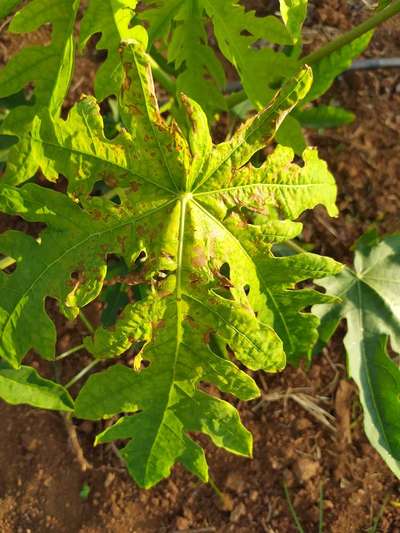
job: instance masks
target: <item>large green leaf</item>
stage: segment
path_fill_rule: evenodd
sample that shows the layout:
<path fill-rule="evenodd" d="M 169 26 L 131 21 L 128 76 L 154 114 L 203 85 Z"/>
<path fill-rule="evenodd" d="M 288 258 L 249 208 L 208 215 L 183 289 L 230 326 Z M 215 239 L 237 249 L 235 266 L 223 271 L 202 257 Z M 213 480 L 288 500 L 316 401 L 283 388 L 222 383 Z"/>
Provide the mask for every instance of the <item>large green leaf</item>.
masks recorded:
<path fill-rule="evenodd" d="M 0 398 L 8 403 L 15 405 L 20 404 L 27 404 L 38 408 L 62 411 L 73 411 L 74 407 L 74 403 L 68 392 L 62 386 L 41 377 L 36 370 L 30 367 L 23 366 L 16 370 L 5 363 L 0 361 Z"/>
<path fill-rule="evenodd" d="M 301 231 L 301 224 L 292 220 L 321 202 L 334 215 L 336 191 L 334 180 L 314 149 L 305 151 L 303 166 L 293 163 L 293 151 L 279 146 L 258 169 L 248 162 L 255 153 L 270 143 L 281 121 L 305 95 L 311 84 L 310 68 L 302 69 L 276 96 L 267 108 L 247 121 L 227 142 L 213 146 L 204 112 L 195 102 L 182 95 L 182 107 L 186 115 L 186 137 L 175 123 L 166 124 L 158 109 L 146 48 L 147 42 L 143 29 L 135 28 L 135 44 L 123 48 L 124 80 L 118 106 L 125 129 L 112 141 L 105 138 L 99 110 L 92 98 L 81 101 L 71 111 L 66 121 L 42 113 L 29 137 L 21 135 L 21 143 L 30 142 L 43 173 L 54 180 L 60 172 L 68 179 L 70 197 L 32 184 L 17 189 L 5 184 L 0 191 L 0 210 L 47 224 L 38 241 L 18 232 L 7 232 L 0 238 L 0 251 L 17 259 L 17 270 L 0 278 L 0 324 L 2 331 L 0 355 L 16 368 L 30 347 L 49 359 L 54 355 L 54 329 L 43 308 L 46 297 L 56 298 L 66 316 L 76 316 L 80 308 L 99 295 L 106 272 L 107 254 L 122 255 L 129 270 L 127 277 L 135 276 L 141 279 L 143 299 L 128 303 L 112 327 L 99 327 L 93 336 L 85 339 L 85 345 L 95 358 L 112 358 L 136 352 L 134 368 L 117 365 L 90 378 L 77 399 L 76 416 L 93 419 L 127 414 L 98 438 L 98 442 L 124 438 L 130 441 L 121 452 L 133 477 L 144 487 L 152 486 L 168 474 L 177 460 L 204 480 L 208 476 L 203 452 L 187 432 L 202 431 L 217 445 L 242 455 L 251 455 L 251 438 L 232 405 L 206 394 L 199 383 L 209 383 L 242 399 L 254 398 L 259 392 L 252 378 L 237 367 L 230 353 L 248 369 L 275 372 L 285 367 L 286 353 L 291 360 L 307 355 L 316 336 L 316 319 L 303 309 L 328 297 L 314 292 L 294 289 L 298 281 L 338 271 L 336 262 L 305 253 L 287 260 L 273 257 L 272 244 L 293 237 Z M 120 203 L 91 196 L 93 185 L 101 178 L 114 188 Z M 150 364 L 139 371 L 142 359 Z"/>
<path fill-rule="evenodd" d="M 33 0 L 16 13 L 8 29 L 12 33 L 18 33 L 32 32 L 49 23 L 52 25 L 51 42 L 48 46 L 36 45 L 24 48 L 12 57 L 0 71 L 0 98 L 17 93 L 33 82 L 34 88 L 34 106 L 22 106 L 11 111 L 6 118 L 1 128 L 3 133 L 13 135 L 22 132 L 27 132 L 31 129 L 36 116 L 42 108 L 46 108 L 54 116 L 59 115 L 63 101 L 69 86 L 73 70 L 74 60 L 74 47 L 73 30 L 80 0 Z M 10 184 L 16 184 L 27 180 L 32 177 L 32 164 L 29 152 L 21 152 L 20 145 L 16 144 L 10 150 L 8 156 L 10 163 L 3 179 Z"/>
<path fill-rule="evenodd" d="M 347 268 L 336 277 L 324 279 L 318 282 L 332 294 L 339 296 L 343 301 L 339 304 L 314 305 L 313 310 L 321 319 L 320 332 L 322 342 L 326 342 L 334 332 L 341 319 L 347 319 L 347 332 L 344 342 L 348 356 L 348 365 L 349 373 L 359 387 L 361 401 L 363 406 L 365 431 L 370 441 L 396 475 L 400 477 L 400 370 L 387 351 L 388 339 L 394 352 L 400 353 L 400 236 L 396 235 L 387 237 L 379 241 L 376 235 L 370 233 L 363 237 L 357 244 L 354 263 L 354 270 Z"/>
<path fill-rule="evenodd" d="M 130 27 L 137 1 L 138 0 L 90 0 L 89 6 L 84 15 L 80 28 L 80 39 L 81 47 L 85 46 L 91 36 L 101 32 L 101 37 L 96 46 L 97 49 L 103 49 L 107 50 L 107 58 L 101 65 L 96 75 L 95 90 L 96 96 L 100 101 L 112 94 L 116 95 L 119 92 L 123 77 L 123 69 L 120 61 L 119 50 L 121 42 L 126 41 L 133 37 L 135 30 Z"/>

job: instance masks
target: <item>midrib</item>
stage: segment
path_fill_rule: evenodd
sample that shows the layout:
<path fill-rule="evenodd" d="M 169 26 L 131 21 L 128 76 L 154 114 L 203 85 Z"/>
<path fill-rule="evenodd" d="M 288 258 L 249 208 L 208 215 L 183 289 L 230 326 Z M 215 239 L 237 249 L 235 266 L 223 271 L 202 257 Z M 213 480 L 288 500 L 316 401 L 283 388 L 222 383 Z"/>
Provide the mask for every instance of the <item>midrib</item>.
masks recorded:
<path fill-rule="evenodd" d="M 145 469 L 146 479 L 148 475 L 148 467 L 151 463 L 149 459 L 153 454 L 153 450 L 157 443 L 160 431 L 164 423 L 167 412 L 171 403 L 171 396 L 174 389 L 177 363 L 179 356 L 180 348 L 183 341 L 183 333 L 182 286 L 182 270 L 184 243 L 185 225 L 186 211 L 188 200 L 188 196 L 184 194 L 179 198 L 180 208 L 180 216 L 178 237 L 177 258 L 176 283 L 175 294 L 176 316 L 176 340 L 174 356 L 172 361 L 170 378 L 168 390 L 165 396 L 165 401 L 162 405 L 160 411 L 160 417 L 156 432 L 149 450 L 148 457 Z"/>

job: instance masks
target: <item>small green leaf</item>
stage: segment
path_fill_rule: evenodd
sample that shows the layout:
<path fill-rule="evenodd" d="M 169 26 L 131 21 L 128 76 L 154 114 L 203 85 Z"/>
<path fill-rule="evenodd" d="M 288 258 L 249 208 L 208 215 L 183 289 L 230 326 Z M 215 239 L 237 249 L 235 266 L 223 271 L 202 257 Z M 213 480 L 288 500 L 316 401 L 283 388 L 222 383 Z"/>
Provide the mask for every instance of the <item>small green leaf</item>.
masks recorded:
<path fill-rule="evenodd" d="M 222 90 L 225 84 L 225 75 L 224 70 L 214 51 L 208 44 L 207 30 L 205 24 L 204 8 L 201 1 L 195 0 L 160 0 L 156 2 L 147 0 L 148 3 L 155 4 L 153 8 L 142 13 L 141 17 L 150 23 L 149 35 L 151 44 L 161 36 L 166 39 L 171 35 L 168 50 L 168 61 L 174 64 L 175 69 L 178 73 L 176 85 L 178 95 L 182 91 L 201 105 L 208 115 L 212 115 L 215 111 L 225 109 L 226 105 L 222 94 Z"/>
<path fill-rule="evenodd" d="M 367 47 L 373 35 L 373 31 L 364 34 L 360 37 L 336 51 L 326 56 L 318 62 L 312 65 L 314 80 L 313 86 L 303 102 L 310 102 L 322 95 L 329 89 L 336 77 L 349 68 L 355 58 L 359 56 Z"/>
<path fill-rule="evenodd" d="M 277 88 L 281 86 L 283 81 L 295 74 L 299 67 L 297 59 L 289 57 L 282 52 L 275 51 L 269 46 L 256 47 L 259 41 L 264 40 L 271 44 L 290 45 L 293 40 L 292 36 L 280 19 L 274 16 L 256 17 L 254 11 L 246 11 L 238 0 L 202 0 L 205 9 L 212 21 L 215 34 L 222 54 L 234 65 L 238 72 L 247 95 L 254 105 L 258 108 L 265 106 L 270 100 Z"/>
<path fill-rule="evenodd" d="M 295 42 L 300 38 L 302 26 L 307 14 L 308 0 L 280 0 L 280 9 L 282 17 L 285 23 Z"/>
<path fill-rule="evenodd" d="M 82 49 L 94 34 L 101 33 L 101 38 L 95 47 L 100 50 L 107 50 L 107 57 L 98 70 L 96 75 L 95 90 L 96 97 L 100 101 L 111 95 L 117 95 L 120 89 L 123 77 L 123 68 L 120 61 L 119 48 L 122 42 L 135 38 L 137 32 L 137 28 L 129 28 L 135 12 L 137 0 L 91 0 L 82 20 L 80 28 L 80 45 Z"/>
<path fill-rule="evenodd" d="M 82 500 L 86 500 L 89 496 L 91 491 L 91 488 L 87 482 L 84 482 L 80 491 L 80 497 Z"/>
<path fill-rule="evenodd" d="M 9 403 L 14 405 L 23 404 L 27 404 L 38 408 L 62 411 L 73 411 L 74 407 L 74 403 L 68 392 L 60 385 L 49 380 L 42 378 L 32 367 L 23 366 L 16 370 L 4 362 L 0 362 L 0 398 Z"/>
<path fill-rule="evenodd" d="M 393 350 L 400 354 L 400 315 L 399 311 L 400 291 L 400 235 L 387 236 L 376 244 L 376 234 L 366 236 L 357 243 L 353 270 L 347 268 L 335 277 L 324 279 L 318 283 L 325 287 L 331 294 L 336 295 L 342 299 L 342 303 L 313 306 L 313 310 L 321 319 L 320 331 L 322 340 L 326 342 L 334 332 L 341 319 L 347 319 L 347 332 L 344 341 L 348 357 L 348 366 L 349 374 L 358 385 L 364 412 L 364 424 L 367 437 L 395 474 L 400 477 L 400 370 L 387 352 L 387 344 L 389 339 Z"/>
<path fill-rule="evenodd" d="M 294 115 L 301 124 L 304 127 L 316 129 L 333 128 L 352 123 L 355 119 L 355 114 L 341 107 L 326 105 L 319 105 L 317 106 L 301 110 L 296 110 Z"/>

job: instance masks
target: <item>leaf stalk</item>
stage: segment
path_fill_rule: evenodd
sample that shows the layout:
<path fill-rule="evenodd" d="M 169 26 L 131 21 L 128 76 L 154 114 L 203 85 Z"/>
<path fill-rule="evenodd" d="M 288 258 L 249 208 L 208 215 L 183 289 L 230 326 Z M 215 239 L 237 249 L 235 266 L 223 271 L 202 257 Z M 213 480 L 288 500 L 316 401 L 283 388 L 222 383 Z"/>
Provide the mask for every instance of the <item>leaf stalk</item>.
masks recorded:
<path fill-rule="evenodd" d="M 56 357 L 55 360 L 58 361 L 68 357 L 68 356 L 72 355 L 77 352 L 84 348 L 84 344 L 80 344 L 80 345 L 74 347 L 64 352 Z"/>
<path fill-rule="evenodd" d="M 400 12 L 400 0 L 396 0 L 385 8 L 377 12 L 365 21 L 356 26 L 347 32 L 341 35 L 315 51 L 301 58 L 302 64 L 307 64 L 311 65 L 317 62 L 358 38 Z"/>
<path fill-rule="evenodd" d="M 377 12 L 366 20 L 330 42 L 300 59 L 302 65 L 306 64 L 311 66 L 325 57 L 329 55 L 375 28 L 387 20 L 400 13 L 400 0 L 396 0 L 385 8 Z M 246 100 L 247 96 L 245 90 L 240 90 L 226 96 L 226 103 L 229 109 L 237 105 Z"/>
<path fill-rule="evenodd" d="M 71 387 L 87 374 L 90 370 L 96 366 L 100 361 L 101 360 L 94 360 L 85 367 L 77 374 L 66 384 L 63 386 L 67 389 Z"/>

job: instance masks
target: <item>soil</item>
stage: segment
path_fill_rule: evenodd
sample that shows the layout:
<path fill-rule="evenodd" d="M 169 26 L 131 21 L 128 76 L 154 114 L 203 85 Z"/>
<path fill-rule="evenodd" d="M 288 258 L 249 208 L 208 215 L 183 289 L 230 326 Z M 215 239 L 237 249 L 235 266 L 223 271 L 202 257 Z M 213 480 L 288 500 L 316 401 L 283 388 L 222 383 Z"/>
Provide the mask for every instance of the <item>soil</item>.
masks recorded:
<path fill-rule="evenodd" d="M 78 422 L 77 431 L 86 456 L 93 468 L 83 473 L 70 446 L 63 418 L 54 413 L 0 404 L 0 533 L 134 533 L 187 531 L 226 533 L 289 533 L 297 531 L 285 494 L 288 493 L 305 532 L 318 532 L 320 507 L 324 509 L 324 531 L 335 533 L 359 533 L 372 528 L 375 520 L 382 513 L 377 532 L 400 532 L 400 484 L 366 440 L 363 432 L 362 417 L 355 387 L 346 377 L 342 330 L 309 368 L 288 368 L 283 374 L 257 376 L 264 400 L 238 404 L 244 423 L 254 434 L 254 456 L 252 460 L 236 457 L 215 448 L 203 438 L 212 475 L 220 492 L 199 482 L 178 466 L 170 478 L 149 491 L 139 490 L 126 473 L 111 446 L 91 447 L 99 426 L 89 422 Z M 304 241 L 313 244 L 316 251 L 346 262 L 351 262 L 351 244 L 373 223 L 382 233 L 400 230 L 400 160 L 398 151 L 400 131 L 400 70 L 376 70 L 367 72 L 353 72 L 342 75 L 322 101 L 339 103 L 357 114 L 356 122 L 344 128 L 309 134 L 310 142 L 319 147 L 321 154 L 327 161 L 338 182 L 340 217 L 331 220 L 322 208 L 305 215 Z M 308 24 L 310 42 L 343 31 L 365 14 L 365 2 L 337 0 L 313 2 Z M 379 28 L 366 55 L 373 57 L 400 57 L 399 18 Z M 60 337 L 59 351 L 77 344 L 81 332 L 55 315 Z M 84 75 L 91 60 L 85 57 L 78 65 L 76 90 L 89 92 L 90 88 Z M 19 220 L 1 218 L 2 229 L 12 226 L 27 230 Z M 74 371 L 69 362 L 62 368 L 66 378 Z M 263 2 L 253 0 L 250 6 L 262 11 Z M 92 321 L 99 314 L 95 305 L 90 310 Z M 0 37 L 1 45 L 14 46 Z M 45 364 L 40 371 L 51 372 Z M 56 314 L 50 302 L 49 312 Z"/>

